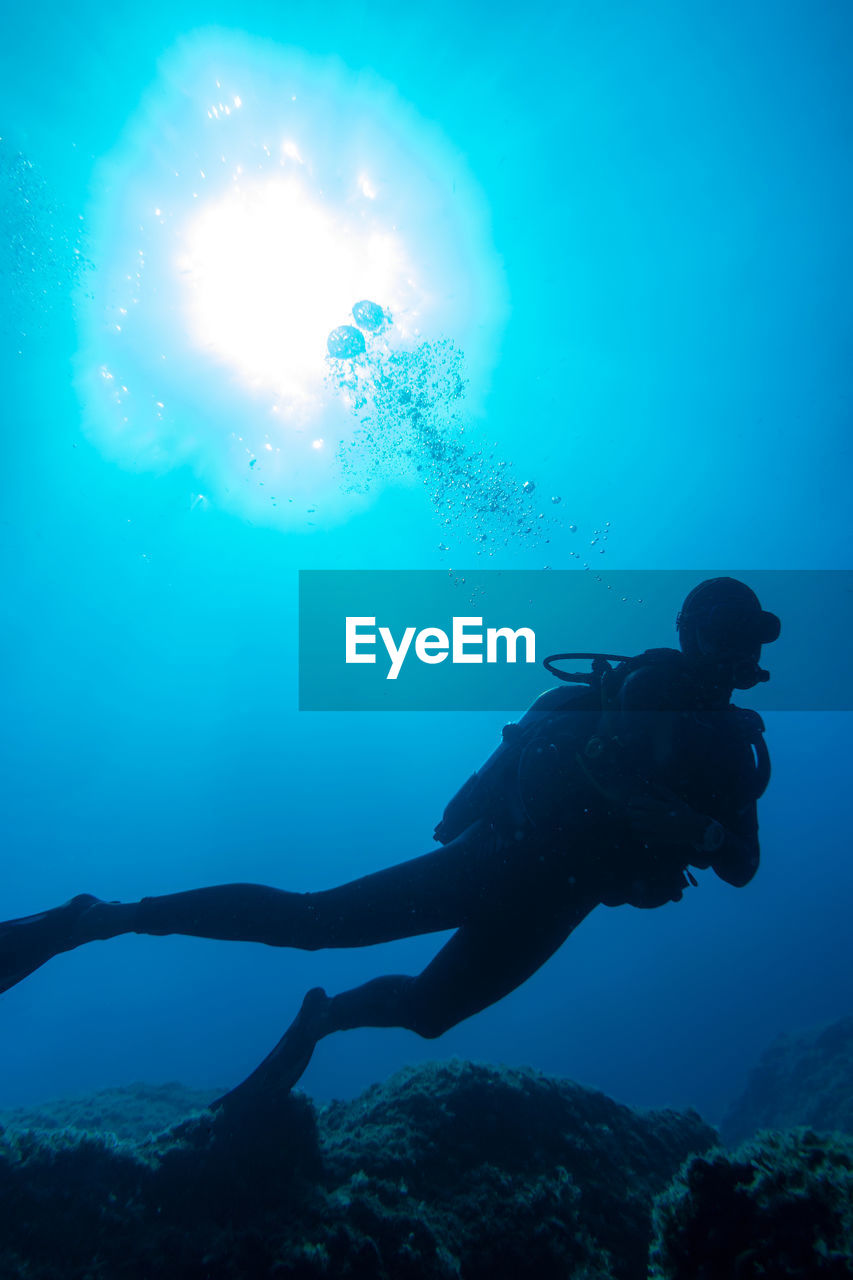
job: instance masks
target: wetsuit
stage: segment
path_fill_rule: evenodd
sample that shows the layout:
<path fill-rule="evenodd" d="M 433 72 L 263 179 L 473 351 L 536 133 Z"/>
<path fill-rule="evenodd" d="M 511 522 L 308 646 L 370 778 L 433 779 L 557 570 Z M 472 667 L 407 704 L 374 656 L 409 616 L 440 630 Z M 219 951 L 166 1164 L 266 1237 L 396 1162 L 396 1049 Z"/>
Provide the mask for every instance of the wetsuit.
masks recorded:
<path fill-rule="evenodd" d="M 300 894 L 252 884 L 231 884 L 140 900 L 127 931 L 154 935 L 179 934 L 308 949 L 360 947 L 454 928 L 453 936 L 418 976 L 383 976 L 330 1000 L 330 1030 L 396 1026 L 432 1038 L 497 1001 L 528 979 L 560 946 L 596 904 L 650 907 L 681 898 L 687 864 L 712 868 L 725 880 L 737 886 L 747 883 L 759 865 L 754 760 L 735 707 L 705 715 L 682 718 L 682 737 L 675 761 L 663 780 L 696 810 L 722 825 L 725 838 L 711 858 L 704 858 L 693 846 L 651 845 L 631 829 L 612 779 L 576 755 L 590 728 L 589 717 L 578 718 L 578 732 L 563 750 L 557 769 L 564 782 L 560 811 L 545 825 L 519 821 L 516 805 L 476 822 L 442 848 L 327 890 Z"/>

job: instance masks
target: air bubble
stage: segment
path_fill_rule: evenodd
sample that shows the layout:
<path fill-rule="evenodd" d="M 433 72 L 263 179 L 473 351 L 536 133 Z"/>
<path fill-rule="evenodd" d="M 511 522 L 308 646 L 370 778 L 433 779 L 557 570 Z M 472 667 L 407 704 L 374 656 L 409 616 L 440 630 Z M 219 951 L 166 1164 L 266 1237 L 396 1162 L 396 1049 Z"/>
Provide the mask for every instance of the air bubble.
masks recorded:
<path fill-rule="evenodd" d="M 353 359 L 365 353 L 366 345 L 363 333 L 353 326 L 343 325 L 332 330 L 327 339 L 327 348 L 329 356 L 335 359 Z"/>
<path fill-rule="evenodd" d="M 359 330 L 343 324 L 330 335 L 329 349 L 334 358 L 327 362 L 327 385 L 356 421 L 353 433 L 337 449 L 344 491 L 366 493 L 374 482 L 410 481 L 420 476 L 437 518 L 448 533 L 461 534 L 475 544 L 490 543 L 489 555 L 502 546 L 543 547 L 565 528 L 552 507 L 561 503 L 561 495 L 553 495 L 546 509 L 536 513 L 529 498 L 536 493 L 536 481 L 515 476 L 512 460 L 495 456 L 490 444 L 481 445 L 463 404 L 467 379 L 463 352 L 450 340 L 422 341 L 411 350 L 394 342 L 399 334 L 386 310 L 382 327 L 370 330 L 367 323 L 379 319 L 380 302 L 365 306 L 365 300 L 352 308 Z M 351 358 L 357 346 L 358 360 Z"/>
<path fill-rule="evenodd" d="M 376 332 L 384 327 L 386 320 L 385 312 L 377 303 L 367 300 L 363 300 L 356 303 L 352 309 L 352 314 L 359 328 L 372 332 Z"/>

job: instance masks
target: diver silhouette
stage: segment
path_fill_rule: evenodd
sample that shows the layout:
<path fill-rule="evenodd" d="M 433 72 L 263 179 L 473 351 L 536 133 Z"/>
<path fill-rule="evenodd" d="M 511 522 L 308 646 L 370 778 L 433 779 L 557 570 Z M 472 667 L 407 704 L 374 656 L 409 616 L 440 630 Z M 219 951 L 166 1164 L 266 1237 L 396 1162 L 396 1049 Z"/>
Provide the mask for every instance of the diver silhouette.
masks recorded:
<path fill-rule="evenodd" d="M 228 884 L 118 904 L 83 894 L 50 911 L 0 924 L 0 991 L 6 990 L 61 951 L 123 934 L 184 935 L 309 950 L 360 947 L 453 928 L 455 933 L 419 975 L 385 975 L 329 998 L 320 987 L 309 991 L 294 1022 L 258 1069 L 214 1106 L 229 1108 L 291 1088 L 300 1078 L 319 1040 L 333 1032 L 362 1027 L 402 1027 L 430 1039 L 505 997 L 538 970 L 597 905 L 651 907 L 678 900 L 694 878 L 689 868 L 709 869 L 737 888 L 750 882 L 759 864 L 757 802 L 770 776 L 760 716 L 730 704 L 731 695 L 769 678 L 759 665 L 762 645 L 779 637 L 780 619 L 764 610 L 752 590 L 732 577 L 704 580 L 688 595 L 677 618 L 680 649 L 653 649 L 611 665 L 613 655 L 556 655 L 545 664 L 562 682 L 536 701 L 518 724 L 505 727 L 500 747 L 450 802 L 434 834 L 440 845 L 431 852 L 330 889 L 300 894 L 257 884 Z M 554 665 L 557 659 L 594 657 L 592 674 L 565 673 Z"/>

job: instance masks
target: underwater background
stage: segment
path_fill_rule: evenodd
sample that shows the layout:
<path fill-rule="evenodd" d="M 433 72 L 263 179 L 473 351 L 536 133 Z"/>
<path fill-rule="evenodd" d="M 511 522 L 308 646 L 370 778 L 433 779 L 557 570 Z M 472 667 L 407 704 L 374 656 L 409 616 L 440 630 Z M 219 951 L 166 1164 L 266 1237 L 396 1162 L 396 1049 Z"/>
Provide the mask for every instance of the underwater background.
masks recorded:
<path fill-rule="evenodd" d="M 567 568 L 593 556 L 605 568 L 725 570 L 847 568 L 850 564 L 852 14 L 846 4 L 450 5 L 407 8 L 381 2 L 272 5 L 21 6 L 6 15 L 0 82 L 0 205 L 4 243 L 2 540 L 2 918 L 26 914 L 84 891 L 122 900 L 237 879 L 301 890 L 324 887 L 426 851 L 445 800 L 492 749 L 507 713 L 298 713 L 295 579 L 299 568 Z M 157 203 L 170 157 L 196 146 L 187 112 L 199 80 L 235 63 L 246 95 L 254 64 L 275 95 L 291 73 L 316 86 L 315 165 L 373 147 L 384 164 L 395 224 L 433 283 L 422 295 L 428 341 L 457 343 L 471 376 L 465 406 L 456 410 L 434 346 L 421 403 L 425 415 L 466 414 L 466 431 L 540 493 L 561 498 L 547 546 L 518 527 L 511 483 L 487 533 L 487 562 L 470 528 L 445 525 L 446 500 L 394 468 L 394 445 L 369 436 L 354 479 L 332 458 L 284 459 L 273 477 L 282 508 L 267 500 L 257 384 L 210 336 L 184 348 L 169 333 L 170 391 L 188 387 L 165 429 L 111 415 L 91 390 L 112 351 L 103 319 L 124 304 L 113 285 L 137 250 L 122 192 Z M 404 1064 L 453 1056 L 540 1068 L 641 1106 L 691 1105 L 716 1122 L 768 1041 L 851 1012 L 850 713 L 777 712 L 765 717 L 775 776 L 760 808 L 763 867 L 740 892 L 706 875 L 681 903 L 651 912 L 599 909 L 536 976 L 504 1001 L 430 1043 L 401 1031 L 354 1031 L 322 1042 L 300 1086 L 316 1098 L 350 1097 Z M 313 954 L 191 939 L 125 937 L 59 957 L 1 999 L 0 1106 L 10 1107 L 137 1080 L 219 1089 L 240 1080 L 278 1039 L 309 986 L 338 991 L 381 973 L 419 970 L 443 940 L 429 937 L 361 951 Z M 155 405 L 158 313 L 153 304 L 126 366 Z M 343 415 L 328 386 L 311 407 L 306 439 L 334 439 Z M 261 264 L 255 292 L 262 321 L 271 307 Z M 221 443 L 254 430 L 251 454 Z M 566 635 L 565 648 L 586 648 L 582 626 Z M 168 252 L 145 248 L 165 280 Z M 198 194 L 179 188 L 174 217 Z"/>

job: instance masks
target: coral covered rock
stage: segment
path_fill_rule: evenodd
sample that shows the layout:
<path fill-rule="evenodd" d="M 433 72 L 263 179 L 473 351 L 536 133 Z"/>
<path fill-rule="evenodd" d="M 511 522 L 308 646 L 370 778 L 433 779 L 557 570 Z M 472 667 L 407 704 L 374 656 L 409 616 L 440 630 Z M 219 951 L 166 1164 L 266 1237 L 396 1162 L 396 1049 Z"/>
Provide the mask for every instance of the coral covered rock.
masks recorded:
<path fill-rule="evenodd" d="M 803 1131 L 765 1133 L 733 1154 L 720 1150 L 690 1158 L 679 1177 L 656 1204 L 651 1276 L 656 1280 L 800 1280 L 838 1280 L 853 1276 L 853 1142 Z"/>
<path fill-rule="evenodd" d="M 231 1280 L 266 1277 L 402 1280 L 569 1280 L 645 1280 L 653 1198 L 664 1189 L 686 1157 L 709 1148 L 717 1135 L 693 1113 L 634 1112 L 599 1093 L 527 1070 L 506 1070 L 455 1062 L 407 1069 L 353 1101 L 316 1108 L 298 1092 L 248 1125 L 201 1112 L 153 1138 L 147 1119 L 181 1095 L 172 1085 L 167 1099 L 144 1089 L 125 1091 L 130 1122 L 121 1121 L 119 1090 L 98 1095 L 110 1124 L 136 1139 L 120 1141 L 98 1121 L 98 1101 L 49 1109 L 51 1127 L 23 1128 L 19 1112 L 0 1139 L 0 1276 L 33 1280 L 120 1280 L 157 1275 L 158 1280 Z M 90 1131 L 54 1126 L 61 1114 L 84 1119 Z"/>
<path fill-rule="evenodd" d="M 76 1098 L 64 1099 L 31 1107 L 22 1107 L 0 1113 L 0 1123 L 7 1128 L 18 1130 L 35 1129 L 50 1131 L 69 1129 L 91 1133 L 109 1133 L 121 1141 L 142 1141 L 150 1135 L 160 1133 L 194 1113 L 202 1111 L 223 1091 L 195 1091 L 175 1082 L 156 1085 L 137 1083 L 102 1090 Z"/>
<path fill-rule="evenodd" d="M 594 1274 L 645 1277 L 651 1201 L 690 1151 L 705 1150 L 717 1135 L 695 1115 L 670 1112 L 639 1113 L 569 1081 L 550 1079 L 530 1070 L 501 1070 L 464 1062 L 451 1062 L 403 1070 L 351 1103 L 331 1105 L 320 1115 L 327 1169 L 336 1182 L 355 1177 L 376 1188 L 380 1183 L 389 1209 L 402 1195 L 421 1204 L 422 1217 L 453 1256 L 455 1270 L 466 1277 L 514 1275 L 569 1276 L 584 1264 Z"/>

